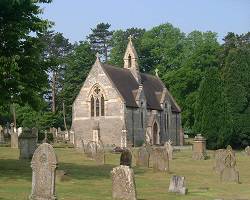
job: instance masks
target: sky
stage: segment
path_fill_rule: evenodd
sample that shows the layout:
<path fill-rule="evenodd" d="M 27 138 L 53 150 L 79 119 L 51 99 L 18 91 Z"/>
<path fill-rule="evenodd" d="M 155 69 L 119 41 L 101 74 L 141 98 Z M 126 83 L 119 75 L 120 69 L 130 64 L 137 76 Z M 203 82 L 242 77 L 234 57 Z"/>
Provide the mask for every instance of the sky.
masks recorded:
<path fill-rule="evenodd" d="M 144 28 L 148 30 L 158 25 L 168 22 L 181 29 L 182 32 L 188 33 L 195 30 L 204 31 L 212 31 L 218 33 L 218 40 L 222 43 L 222 38 L 229 32 L 234 32 L 240 34 L 250 31 L 250 0 L 53 0 L 52 4 L 43 4 L 42 7 L 44 12 L 42 16 L 45 19 L 55 22 L 53 29 L 57 32 L 63 33 L 65 37 L 70 39 L 71 42 L 75 42 L 86 39 L 86 37 L 99 22 L 111 23 L 111 30 L 124 29 L 133 27 Z"/>

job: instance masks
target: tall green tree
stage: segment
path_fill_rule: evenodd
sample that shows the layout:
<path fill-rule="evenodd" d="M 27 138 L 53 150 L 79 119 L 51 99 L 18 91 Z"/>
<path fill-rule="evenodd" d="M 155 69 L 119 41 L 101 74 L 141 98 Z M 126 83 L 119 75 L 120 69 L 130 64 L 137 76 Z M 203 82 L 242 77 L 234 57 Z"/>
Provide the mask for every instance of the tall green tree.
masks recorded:
<path fill-rule="evenodd" d="M 72 105 L 84 82 L 89 72 L 89 71 L 95 60 L 95 55 L 90 46 L 87 42 L 81 42 L 81 43 L 77 45 L 67 59 L 63 83 L 63 88 L 61 92 L 60 93 L 60 99 L 65 102 L 66 117 L 67 119 L 68 124 L 71 124 Z"/>
<path fill-rule="evenodd" d="M 41 19 L 41 15 L 42 11 L 40 7 L 42 3 L 50 3 L 52 0 L 40 0 L 36 1 L 26 0 L 1 0 L 0 3 L 0 91 L 2 91 L 0 97 L 0 104 L 8 104 L 11 102 L 28 103 L 34 107 L 38 107 L 41 100 L 43 88 L 46 87 L 47 81 L 46 69 L 42 63 L 41 54 L 43 47 L 37 35 L 43 34 L 45 30 L 49 27 L 50 23 L 46 20 Z"/>
<path fill-rule="evenodd" d="M 124 31 L 122 30 L 118 30 L 113 33 L 112 40 L 111 45 L 112 43 L 112 48 L 111 50 L 109 63 L 110 63 L 117 66 L 123 66 L 123 57 L 125 53 L 126 48 L 128 43 L 128 37 L 131 36 L 132 36 L 133 43 L 136 49 L 138 55 L 140 59 L 139 60 L 139 61 L 144 58 L 141 58 L 141 51 L 140 53 L 141 47 L 141 39 L 144 33 L 145 33 L 145 29 L 135 28 L 130 28 Z M 143 69 L 140 70 L 144 71 L 144 70 L 143 66 L 139 66 Z"/>
<path fill-rule="evenodd" d="M 204 135 L 207 140 L 207 147 L 210 149 L 224 148 L 226 144 L 229 144 L 230 140 L 230 136 L 227 131 L 227 122 L 225 116 L 226 114 L 225 103 L 223 95 L 223 84 L 220 73 L 219 69 L 215 67 L 207 69 L 204 77 L 200 85 L 198 92 L 197 100 L 195 103 L 195 109 L 194 116 L 195 120 L 194 127 L 195 132 Z"/>
<path fill-rule="evenodd" d="M 250 115 L 250 51 L 250 33 L 243 35 L 237 35 L 230 32 L 225 38 L 225 42 L 223 46 L 222 57 L 222 75 L 225 87 L 224 88 L 224 94 L 226 103 L 226 107 L 228 111 L 227 119 L 231 120 L 230 121 L 230 130 L 232 135 L 231 140 L 231 144 L 236 147 L 245 146 L 250 144 L 250 121 L 249 123 Z"/>
<path fill-rule="evenodd" d="M 111 26 L 110 24 L 106 23 L 99 23 L 95 28 L 91 29 L 92 31 L 92 32 L 87 38 L 89 41 L 91 45 L 91 47 L 94 51 L 99 53 L 100 55 L 104 57 L 105 62 L 107 62 L 109 57 L 109 54 L 111 46 L 111 41 L 113 33 L 114 32 L 109 30 Z"/>
<path fill-rule="evenodd" d="M 48 70 L 47 70 L 50 87 L 49 92 L 48 90 L 47 97 L 48 99 L 51 103 L 52 112 L 56 112 L 56 108 L 57 96 L 58 92 L 62 89 L 62 85 L 63 73 L 65 66 L 65 59 L 68 54 L 72 51 L 73 47 L 73 46 L 69 41 L 69 40 L 64 37 L 62 33 L 56 33 L 53 31 L 47 31 L 46 33 L 42 35 L 40 39 L 44 43 L 46 48 L 44 49 L 43 53 L 43 57 L 46 67 L 47 65 Z"/>

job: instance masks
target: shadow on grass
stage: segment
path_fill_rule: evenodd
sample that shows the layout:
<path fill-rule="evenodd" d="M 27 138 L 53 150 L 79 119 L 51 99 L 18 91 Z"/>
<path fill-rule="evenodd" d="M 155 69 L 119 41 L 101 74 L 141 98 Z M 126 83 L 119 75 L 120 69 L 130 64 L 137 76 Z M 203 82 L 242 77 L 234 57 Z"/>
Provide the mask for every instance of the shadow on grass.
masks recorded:
<path fill-rule="evenodd" d="M 60 170 L 64 170 L 68 173 L 71 178 L 80 180 L 85 179 L 89 180 L 94 179 L 105 179 L 110 178 L 110 173 L 113 168 L 117 166 L 115 165 L 106 164 L 104 165 L 87 165 L 81 164 L 83 165 L 72 163 L 59 163 L 58 168 Z M 30 164 L 30 160 L 25 160 L 5 159 L 0 159 L 0 179 L 10 179 L 15 180 L 22 179 L 26 180 L 31 181 L 32 177 L 32 170 Z M 134 171 L 136 174 L 140 174 L 145 172 L 145 169 L 135 168 Z"/>

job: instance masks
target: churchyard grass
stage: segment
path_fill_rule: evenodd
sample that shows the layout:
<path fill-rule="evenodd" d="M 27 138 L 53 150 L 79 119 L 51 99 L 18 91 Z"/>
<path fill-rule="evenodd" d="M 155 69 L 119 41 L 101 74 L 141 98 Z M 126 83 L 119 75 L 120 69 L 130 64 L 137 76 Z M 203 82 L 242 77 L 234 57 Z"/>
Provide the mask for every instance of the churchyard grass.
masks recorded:
<path fill-rule="evenodd" d="M 208 154 L 211 158 L 208 160 L 192 160 L 192 150 L 183 150 L 179 152 L 174 152 L 174 158 L 170 163 L 170 173 L 158 172 L 153 172 L 152 167 L 151 169 L 134 167 L 135 163 L 132 164 L 134 169 L 138 200 L 163 200 L 167 199 L 174 200 L 210 200 L 222 198 L 225 200 L 238 199 L 250 199 L 250 158 L 241 152 L 237 152 L 237 164 L 240 174 L 240 184 L 232 183 L 221 183 L 218 176 L 212 169 L 214 163 L 213 152 L 209 150 Z M 58 157 L 59 165 L 58 169 L 67 171 L 69 175 L 69 180 L 61 182 L 56 181 L 56 191 L 58 199 L 63 200 L 100 200 L 111 199 L 111 179 L 110 170 L 119 164 L 119 154 L 112 154 L 108 153 L 106 156 L 106 165 L 96 165 L 94 161 L 88 159 L 80 152 L 72 148 L 54 148 Z M 12 149 L 8 147 L 0 147 L 0 200 L 26 200 L 31 191 L 31 181 L 32 175 L 29 161 L 18 160 L 19 154 L 18 149 Z M 188 195 L 182 196 L 168 193 L 169 182 L 172 175 L 174 174 L 186 177 L 186 185 L 188 189 Z"/>

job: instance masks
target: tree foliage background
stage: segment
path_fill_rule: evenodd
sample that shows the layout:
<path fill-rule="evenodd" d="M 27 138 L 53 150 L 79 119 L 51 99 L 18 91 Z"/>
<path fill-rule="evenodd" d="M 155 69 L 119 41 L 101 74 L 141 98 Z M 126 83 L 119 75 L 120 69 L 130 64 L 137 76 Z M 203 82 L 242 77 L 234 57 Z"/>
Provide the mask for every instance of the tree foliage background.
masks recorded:
<path fill-rule="evenodd" d="M 113 30 L 110 23 L 98 23 L 86 39 L 73 44 L 60 33 L 53 32 L 53 23 L 40 18 L 41 11 L 40 7 L 42 3 L 51 3 L 51 0 L 41 0 L 37 1 L 25 0 L 0 0 L 0 124 L 4 126 L 8 123 L 13 122 L 13 105 L 16 109 L 17 126 L 37 127 L 42 130 L 52 127 L 59 127 L 64 128 L 63 123 L 62 104 L 65 104 L 66 121 L 69 128 L 71 124 L 71 113 L 72 105 L 95 59 L 96 51 L 104 61 L 118 67 L 123 67 L 123 57 L 130 34 L 131 35 L 138 54 L 141 71 L 154 74 L 155 69 L 158 69 L 160 77 L 175 98 L 182 109 L 182 121 L 185 132 L 191 135 L 202 133 L 208 140 L 208 147 L 212 149 L 224 147 L 228 144 L 238 148 L 250 145 L 250 33 L 239 35 L 229 32 L 221 45 L 217 39 L 217 34 L 210 31 L 206 32 L 196 31 L 186 34 L 176 27 L 169 23 L 158 25 L 149 30 L 134 27 L 123 30 Z"/>

